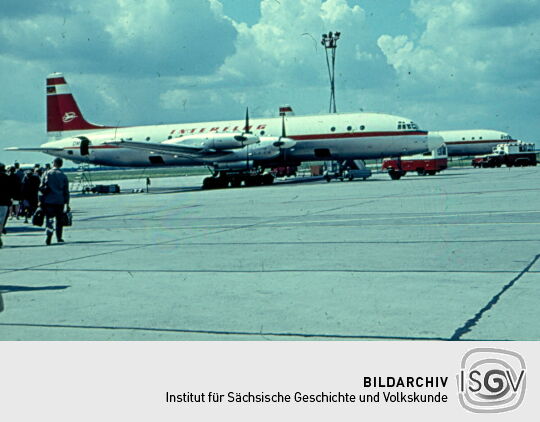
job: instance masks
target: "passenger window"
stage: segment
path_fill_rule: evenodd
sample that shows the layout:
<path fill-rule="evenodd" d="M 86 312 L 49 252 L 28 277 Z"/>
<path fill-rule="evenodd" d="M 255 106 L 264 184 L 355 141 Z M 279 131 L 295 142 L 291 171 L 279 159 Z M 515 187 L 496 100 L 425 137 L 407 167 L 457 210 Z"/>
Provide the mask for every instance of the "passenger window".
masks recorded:
<path fill-rule="evenodd" d="M 365 128 L 364 124 L 363 126 L 362 124 L 359 128 L 361 129 L 359 130 L 364 130 Z"/>
<path fill-rule="evenodd" d="M 347 126 L 347 131 L 351 131 L 352 130 L 352 126 Z"/>
<path fill-rule="evenodd" d="M 150 141 L 151 138 L 150 137 L 146 137 L 146 141 Z"/>
<path fill-rule="evenodd" d="M 331 127 L 331 131 L 334 132 L 335 132 L 336 128 L 335 127 Z"/>
<path fill-rule="evenodd" d="M 265 132 L 263 129 L 261 132 L 260 130 L 260 134 L 262 137 L 265 133 Z"/>

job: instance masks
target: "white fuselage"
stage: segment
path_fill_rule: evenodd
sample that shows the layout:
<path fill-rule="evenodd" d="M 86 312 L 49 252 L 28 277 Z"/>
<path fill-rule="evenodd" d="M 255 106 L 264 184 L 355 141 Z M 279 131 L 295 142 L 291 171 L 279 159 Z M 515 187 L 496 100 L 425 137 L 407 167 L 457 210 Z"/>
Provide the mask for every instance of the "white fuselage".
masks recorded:
<path fill-rule="evenodd" d="M 429 132 L 431 134 L 441 136 L 446 144 L 448 152 L 448 156 L 466 156 L 481 155 L 490 153 L 497 144 L 508 142 L 516 142 L 508 133 L 492 130 L 458 130 Z"/>
<path fill-rule="evenodd" d="M 310 161 L 330 159 L 365 159 L 421 153 L 439 146 L 442 142 L 438 136 L 428 137 L 427 132 L 417 129 L 415 125 L 404 129 L 403 122 L 412 123 L 407 119 L 393 115 L 370 113 L 352 113 L 305 116 L 289 116 L 285 118 L 286 136 L 296 142 L 295 146 L 287 150 L 287 159 L 298 161 Z M 262 147 L 265 137 L 280 137 L 282 130 L 282 118 L 254 118 L 250 123 L 250 131 L 261 139 L 260 143 L 236 149 L 230 157 L 195 159 L 185 154 L 165 154 L 132 149 L 106 143 L 112 141 L 125 140 L 154 143 L 166 141 L 170 139 L 206 134 L 243 132 L 245 121 L 225 121 L 129 127 L 94 130 L 81 130 L 48 135 L 60 140 L 51 141 L 41 146 L 45 148 L 63 148 L 48 153 L 74 161 L 113 166 L 192 165 L 213 165 L 217 162 L 229 160 L 250 159 L 250 151 L 257 151 L 257 157 Z M 88 154 L 81 150 L 81 142 L 85 137 L 89 142 Z"/>

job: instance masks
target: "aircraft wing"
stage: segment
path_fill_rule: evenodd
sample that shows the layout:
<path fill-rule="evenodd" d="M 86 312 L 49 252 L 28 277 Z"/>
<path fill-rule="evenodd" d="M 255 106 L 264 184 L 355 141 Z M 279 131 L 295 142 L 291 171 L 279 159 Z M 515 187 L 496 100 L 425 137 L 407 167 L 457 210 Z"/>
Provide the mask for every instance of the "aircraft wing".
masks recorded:
<path fill-rule="evenodd" d="M 141 150 L 145 150 L 156 153 L 184 156 L 193 158 L 216 157 L 232 154 L 230 151 L 219 151 L 204 149 L 198 146 L 187 145 L 183 144 L 163 143 L 140 142 L 120 140 L 121 141 L 109 141 L 107 144 L 128 148 Z"/>
<path fill-rule="evenodd" d="M 6 151 L 24 151 L 31 152 L 29 151 L 37 152 L 41 152 L 45 153 L 52 152 L 57 152 L 65 150 L 63 148 L 45 147 L 9 147 L 4 149 Z"/>

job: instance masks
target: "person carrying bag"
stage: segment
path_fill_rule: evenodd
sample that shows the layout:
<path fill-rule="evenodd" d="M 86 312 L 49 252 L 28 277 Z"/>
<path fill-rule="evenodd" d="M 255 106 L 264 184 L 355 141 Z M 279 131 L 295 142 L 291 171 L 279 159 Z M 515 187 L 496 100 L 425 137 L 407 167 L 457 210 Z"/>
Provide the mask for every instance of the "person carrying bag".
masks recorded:
<path fill-rule="evenodd" d="M 63 243 L 64 241 L 62 237 L 64 224 L 65 220 L 64 215 L 64 209 L 66 206 L 66 212 L 69 212 L 69 202 L 70 198 L 69 191 L 69 183 L 67 178 L 64 173 L 60 170 L 64 161 L 60 158 L 56 158 L 53 162 L 53 168 L 46 173 L 43 177 L 40 188 L 41 195 L 40 199 L 40 203 L 45 215 L 46 223 L 46 245 L 50 245 L 54 231 L 56 234 L 57 243 Z"/>

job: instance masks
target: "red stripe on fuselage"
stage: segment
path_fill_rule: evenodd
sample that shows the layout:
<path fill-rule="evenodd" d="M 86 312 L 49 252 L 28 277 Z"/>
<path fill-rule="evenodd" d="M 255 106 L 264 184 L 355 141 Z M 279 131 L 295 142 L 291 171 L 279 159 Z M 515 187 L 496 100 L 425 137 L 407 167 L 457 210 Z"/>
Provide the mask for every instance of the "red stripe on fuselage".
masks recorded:
<path fill-rule="evenodd" d="M 352 138 L 375 137 L 403 136 L 408 136 L 415 135 L 420 136 L 429 134 L 425 131 L 410 131 L 406 132 L 402 131 L 380 132 L 358 132 L 340 133 L 304 135 L 293 135 L 287 137 L 296 140 L 307 140 L 330 139 L 341 139 Z"/>
<path fill-rule="evenodd" d="M 444 143 L 447 145 L 452 145 L 471 144 L 494 143 L 507 143 L 516 142 L 516 140 L 467 140 L 463 141 L 447 142 Z"/>

